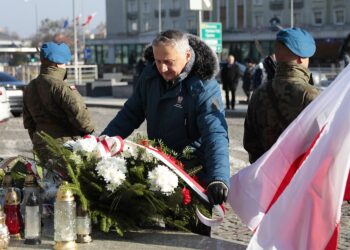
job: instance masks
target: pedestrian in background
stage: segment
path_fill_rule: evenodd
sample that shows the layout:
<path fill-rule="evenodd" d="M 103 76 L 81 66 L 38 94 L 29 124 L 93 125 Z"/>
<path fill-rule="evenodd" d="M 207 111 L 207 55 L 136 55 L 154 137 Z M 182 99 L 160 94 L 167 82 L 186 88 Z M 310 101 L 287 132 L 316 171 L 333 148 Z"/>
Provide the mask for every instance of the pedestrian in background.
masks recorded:
<path fill-rule="evenodd" d="M 222 86 L 225 92 L 226 106 L 227 109 L 235 109 L 235 102 L 236 104 L 235 95 L 238 83 L 240 76 L 240 71 L 239 67 L 235 61 L 235 57 L 233 55 L 229 55 L 227 59 L 227 63 L 223 65 L 223 66 L 221 70 L 221 76 Z M 231 97 L 230 99 L 230 95 L 231 93 Z"/>
<path fill-rule="evenodd" d="M 139 79 L 136 90 L 116 116 L 101 133 L 111 136 L 119 135 L 123 138 L 127 137 L 147 119 L 147 132 L 149 139 L 156 140 L 160 139 L 170 148 L 181 155 L 184 148 L 188 146 L 193 148 L 198 164 L 203 165 L 203 170 L 199 175 L 200 180 L 206 187 L 208 197 L 211 204 L 220 204 L 226 201 L 228 189 L 227 185 L 230 175 L 227 124 L 225 119 L 220 87 L 214 77 L 219 69 L 217 57 L 207 45 L 197 37 L 174 30 L 168 30 L 161 33 L 154 39 L 151 48 L 154 62 L 147 65 Z M 210 235 L 210 228 L 204 226 L 196 232 L 206 235 Z"/>
<path fill-rule="evenodd" d="M 263 66 L 261 62 L 257 64 L 256 64 L 253 75 L 252 84 L 252 90 L 254 91 L 262 84 L 264 77 L 263 70 Z"/>
<path fill-rule="evenodd" d="M 91 120 L 90 115 L 82 98 L 75 86 L 70 86 L 64 81 L 67 76 L 66 64 L 71 60 L 71 53 L 67 45 L 63 43 L 46 42 L 42 46 L 40 52 L 41 67 L 39 76 L 35 79 L 31 81 L 25 89 L 23 99 L 24 104 L 23 111 L 23 119 L 24 127 L 27 129 L 32 142 L 34 151 L 37 153 L 41 161 L 45 164 L 49 158 L 50 152 L 46 149 L 46 145 L 37 132 L 45 132 L 62 143 L 93 132 L 94 126 Z"/>
<path fill-rule="evenodd" d="M 243 75 L 242 80 L 243 81 L 242 86 L 244 92 L 246 96 L 246 102 L 249 103 L 251 93 L 253 88 L 253 84 L 252 80 L 253 80 L 254 67 L 255 65 L 252 59 L 248 58 L 246 59 L 245 60 L 246 68 Z"/>
<path fill-rule="evenodd" d="M 308 68 L 309 63 L 309 59 L 315 52 L 316 48 L 314 39 L 309 33 L 302 29 L 298 28 L 288 28 L 282 30 L 277 33 L 275 49 L 275 54 L 277 65 L 275 75 L 272 81 L 267 81 L 253 93 L 250 103 L 249 103 L 244 126 L 244 135 L 243 144 L 249 155 L 249 162 L 254 162 L 272 146 L 277 140 L 280 135 L 285 129 L 302 111 L 308 104 L 318 96 L 319 92 L 316 88 L 309 84 L 311 74 Z"/>

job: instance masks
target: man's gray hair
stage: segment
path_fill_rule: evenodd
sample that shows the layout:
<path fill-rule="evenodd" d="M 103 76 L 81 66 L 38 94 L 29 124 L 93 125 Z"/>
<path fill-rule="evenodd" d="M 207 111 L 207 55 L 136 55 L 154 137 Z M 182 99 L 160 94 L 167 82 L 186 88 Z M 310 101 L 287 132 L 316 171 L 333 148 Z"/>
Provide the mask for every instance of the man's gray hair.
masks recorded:
<path fill-rule="evenodd" d="M 170 45 L 176 49 L 178 51 L 182 53 L 185 53 L 190 47 L 187 35 L 184 33 L 180 31 L 176 30 L 168 30 L 158 34 L 156 38 L 152 41 L 152 46 L 156 46 L 160 44 Z"/>

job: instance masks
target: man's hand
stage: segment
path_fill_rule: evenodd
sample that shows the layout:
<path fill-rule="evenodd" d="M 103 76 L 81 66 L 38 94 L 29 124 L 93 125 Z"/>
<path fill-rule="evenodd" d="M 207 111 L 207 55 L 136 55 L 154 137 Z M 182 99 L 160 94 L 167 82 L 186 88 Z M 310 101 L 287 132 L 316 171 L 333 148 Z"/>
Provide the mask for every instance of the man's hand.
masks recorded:
<path fill-rule="evenodd" d="M 228 194 L 228 188 L 223 182 L 219 181 L 214 181 L 208 184 L 206 192 L 209 200 L 209 201 L 212 206 L 216 205 L 220 205 L 224 202 L 226 202 Z"/>

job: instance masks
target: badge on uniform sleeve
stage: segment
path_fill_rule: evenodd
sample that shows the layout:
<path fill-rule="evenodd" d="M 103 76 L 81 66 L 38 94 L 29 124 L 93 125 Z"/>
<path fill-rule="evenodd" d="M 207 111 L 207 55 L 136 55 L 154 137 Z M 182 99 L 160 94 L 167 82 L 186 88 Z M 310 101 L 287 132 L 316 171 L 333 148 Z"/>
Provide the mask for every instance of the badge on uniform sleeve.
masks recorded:
<path fill-rule="evenodd" d="M 73 90 L 77 90 L 75 85 L 73 85 L 69 86 L 70 89 Z"/>

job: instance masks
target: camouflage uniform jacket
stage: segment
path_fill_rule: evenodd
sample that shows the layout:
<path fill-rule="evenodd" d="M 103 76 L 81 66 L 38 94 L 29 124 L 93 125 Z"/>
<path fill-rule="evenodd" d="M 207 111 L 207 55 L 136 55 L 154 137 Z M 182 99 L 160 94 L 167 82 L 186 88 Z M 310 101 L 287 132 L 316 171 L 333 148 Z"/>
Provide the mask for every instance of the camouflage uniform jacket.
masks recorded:
<path fill-rule="evenodd" d="M 45 147 L 39 136 L 34 132 L 44 131 L 54 138 L 59 139 L 62 143 L 77 136 L 92 133 L 94 128 L 88 111 L 81 96 L 74 86 L 70 88 L 63 80 L 67 69 L 52 67 L 42 67 L 38 77 L 30 82 L 25 89 L 23 99 L 23 120 L 24 126 L 28 131 L 35 150 L 39 150 Z"/>
<path fill-rule="evenodd" d="M 249 154 L 249 160 L 251 163 L 255 161 L 273 145 L 286 127 L 279 118 L 267 91 L 267 81 L 257 89 L 253 94 L 249 104 L 244 126 L 244 137 L 243 141 L 244 147 Z M 275 77 L 272 83 L 272 87 L 276 96 L 278 109 L 289 125 L 309 103 L 318 96 L 319 92 L 316 88 L 309 84 L 310 76 L 309 70 L 300 65 L 294 64 L 278 63 Z"/>

